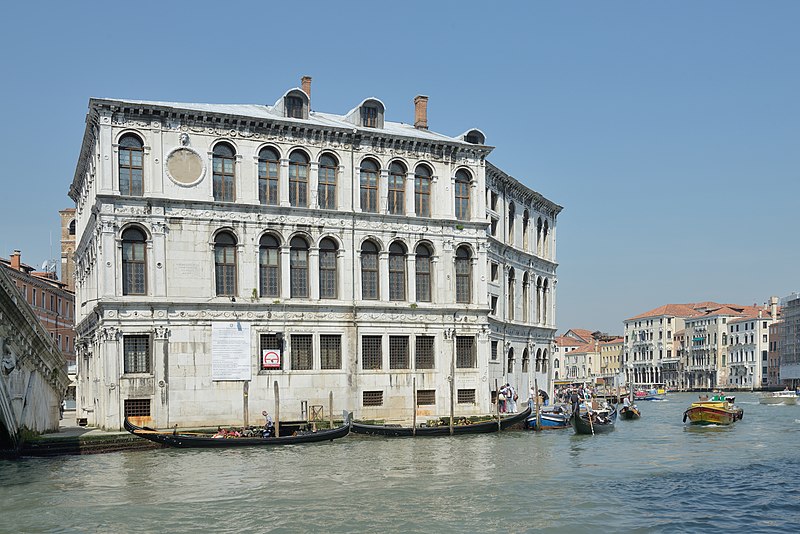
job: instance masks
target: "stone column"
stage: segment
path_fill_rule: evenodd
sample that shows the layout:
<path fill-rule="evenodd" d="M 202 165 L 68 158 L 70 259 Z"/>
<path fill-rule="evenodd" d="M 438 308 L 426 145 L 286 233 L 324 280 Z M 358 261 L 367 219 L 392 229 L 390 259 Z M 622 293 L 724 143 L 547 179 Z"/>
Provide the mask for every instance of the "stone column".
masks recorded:
<path fill-rule="evenodd" d="M 379 277 L 379 301 L 389 301 L 389 291 L 388 260 L 389 256 L 388 251 L 381 251 L 378 253 L 379 257 L 378 271 Z"/>
<path fill-rule="evenodd" d="M 406 285 L 407 291 L 406 300 L 413 303 L 417 302 L 416 293 L 416 281 L 415 256 L 413 253 L 409 253 L 406 258 L 406 274 L 407 283 Z"/>
<path fill-rule="evenodd" d="M 278 182 L 279 196 L 279 205 L 282 207 L 290 207 L 289 196 L 289 159 L 283 157 L 280 161 Z"/>
<path fill-rule="evenodd" d="M 316 300 L 320 299 L 319 267 L 319 248 L 316 246 L 312 246 L 309 250 L 309 263 L 308 267 L 309 285 L 309 291 L 308 298 Z"/>
<path fill-rule="evenodd" d="M 290 289 L 291 284 L 290 275 L 290 248 L 288 244 L 285 244 L 280 247 L 280 270 L 281 274 L 280 295 L 281 299 L 285 300 L 289 299 L 291 294 Z"/>
<path fill-rule="evenodd" d="M 319 207 L 318 200 L 318 189 L 319 167 L 318 161 L 311 161 L 308 180 L 308 206 L 315 209 Z"/>
<path fill-rule="evenodd" d="M 406 174 L 405 189 L 405 212 L 406 216 L 415 216 L 415 198 L 414 196 L 415 176 L 414 172 L 409 172 Z"/>
<path fill-rule="evenodd" d="M 381 168 L 378 186 L 379 202 L 377 213 L 384 214 L 388 214 L 388 169 Z"/>

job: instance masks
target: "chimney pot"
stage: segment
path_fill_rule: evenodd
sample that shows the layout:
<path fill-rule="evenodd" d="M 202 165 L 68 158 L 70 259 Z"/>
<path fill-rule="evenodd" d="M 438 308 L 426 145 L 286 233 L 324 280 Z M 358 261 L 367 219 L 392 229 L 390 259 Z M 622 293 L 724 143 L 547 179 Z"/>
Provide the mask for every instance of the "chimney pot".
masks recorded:
<path fill-rule="evenodd" d="M 311 93 L 311 85 L 312 77 L 308 76 L 303 76 L 301 79 L 301 86 L 302 90 L 309 96 L 310 99 Z"/>
<path fill-rule="evenodd" d="M 11 268 L 18 271 L 21 270 L 21 254 L 20 250 L 14 250 L 11 255 L 10 259 L 11 261 Z"/>
<path fill-rule="evenodd" d="M 428 129 L 427 114 L 427 108 L 428 96 L 421 95 L 417 95 L 414 100 L 415 108 L 415 113 L 414 128 L 426 130 Z"/>

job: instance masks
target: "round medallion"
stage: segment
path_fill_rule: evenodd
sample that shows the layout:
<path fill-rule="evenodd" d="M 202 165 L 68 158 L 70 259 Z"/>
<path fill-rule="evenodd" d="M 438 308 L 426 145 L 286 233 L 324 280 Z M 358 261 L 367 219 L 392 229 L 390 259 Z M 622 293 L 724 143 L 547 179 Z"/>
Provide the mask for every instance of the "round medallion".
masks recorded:
<path fill-rule="evenodd" d="M 172 151 L 166 158 L 166 168 L 168 176 L 177 184 L 186 186 L 193 185 L 199 181 L 203 176 L 205 170 L 202 157 L 195 151 L 187 147 L 179 147 Z"/>

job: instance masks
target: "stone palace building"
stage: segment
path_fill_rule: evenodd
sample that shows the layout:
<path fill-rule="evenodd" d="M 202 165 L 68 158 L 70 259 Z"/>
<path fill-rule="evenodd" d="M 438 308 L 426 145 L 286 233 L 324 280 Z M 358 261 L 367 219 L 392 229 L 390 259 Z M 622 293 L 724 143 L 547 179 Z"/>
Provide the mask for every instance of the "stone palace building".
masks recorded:
<path fill-rule="evenodd" d="M 311 79 L 305 76 L 301 87 L 287 91 L 274 105 L 221 105 L 91 99 L 77 168 L 69 193 L 76 207 L 75 283 L 78 366 L 78 417 L 103 428 L 120 428 L 126 415 L 158 427 L 260 422 L 262 409 L 273 410 L 278 392 L 282 419 L 328 414 L 330 393 L 334 414 L 351 409 L 357 418 L 410 420 L 415 409 L 417 417 L 484 414 L 492 411 L 497 383 L 513 383 L 523 401 L 534 382 L 547 387 L 555 328 L 556 218 L 561 208 L 485 161 L 492 149 L 477 128 L 453 138 L 427 129 L 427 96 L 415 97 L 414 125 L 387 121 L 382 101 L 369 97 L 344 116 L 310 111 Z"/>

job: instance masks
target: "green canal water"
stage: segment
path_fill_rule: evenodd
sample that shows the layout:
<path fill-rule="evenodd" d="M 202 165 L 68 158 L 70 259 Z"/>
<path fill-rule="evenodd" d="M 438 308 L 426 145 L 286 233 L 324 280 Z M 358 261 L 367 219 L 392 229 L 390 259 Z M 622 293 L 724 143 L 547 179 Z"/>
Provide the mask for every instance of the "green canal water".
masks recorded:
<path fill-rule="evenodd" d="M 615 432 L 599 436 L 576 436 L 571 429 L 536 433 L 520 431 L 461 437 L 394 439 L 352 435 L 332 443 L 266 449 L 133 451 L 90 456 L 0 461 L 0 532 L 185 532 L 189 531 L 254 532 L 599 532 L 798 532 L 800 520 L 800 406 L 761 406 L 756 395 L 738 393 L 736 403 L 744 408 L 744 419 L 731 427 L 692 427 L 682 424 L 682 414 L 696 394 L 670 394 L 667 401 L 639 403 L 643 416 L 639 421 L 618 421 Z"/>

